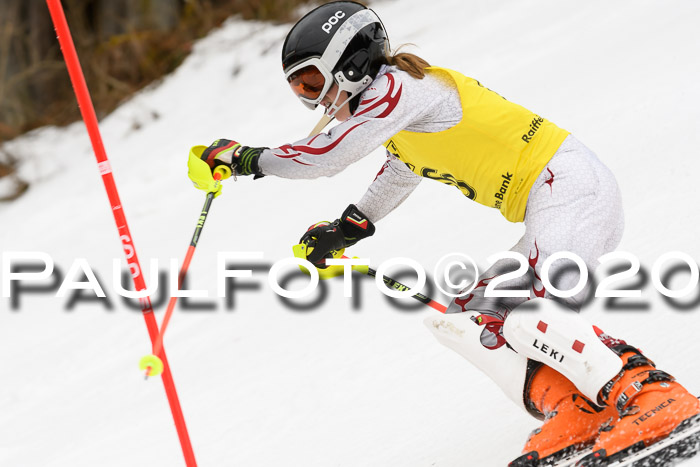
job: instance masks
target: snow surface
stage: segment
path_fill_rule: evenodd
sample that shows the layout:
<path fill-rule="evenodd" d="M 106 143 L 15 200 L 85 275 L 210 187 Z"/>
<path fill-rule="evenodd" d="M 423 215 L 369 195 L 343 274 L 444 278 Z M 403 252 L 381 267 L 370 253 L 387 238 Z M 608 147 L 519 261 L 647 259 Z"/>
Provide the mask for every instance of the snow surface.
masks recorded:
<path fill-rule="evenodd" d="M 284 305 L 267 284 L 265 271 L 253 274 L 259 289 L 237 291 L 233 311 L 216 297 L 216 252 L 241 250 L 262 251 L 268 264 L 289 256 L 292 245 L 311 222 L 337 217 L 349 202 L 357 202 L 383 161 L 380 149 L 334 178 L 305 183 L 270 178 L 229 182 L 214 203 L 190 270 L 190 288 L 207 289 L 211 298 L 190 301 L 213 303 L 211 311 L 176 310 L 165 343 L 199 466 L 502 466 L 518 455 L 528 432 L 539 424 L 508 401 L 495 385 L 462 358 L 438 344 L 420 322 L 433 310 L 398 311 L 370 281 L 362 281 L 359 310 L 344 296 L 341 280 L 331 282 L 323 305 L 301 313 Z M 620 249 L 638 256 L 647 272 L 663 253 L 678 250 L 700 259 L 696 187 L 700 164 L 700 61 L 700 3 L 693 1 L 432 0 L 383 0 L 372 4 L 386 24 L 394 47 L 410 41 L 429 62 L 457 69 L 571 131 L 613 169 L 623 190 L 627 227 Z M 0 466 L 176 466 L 184 463 L 160 379 L 145 381 L 136 364 L 151 348 L 140 312 L 126 307 L 112 287 L 112 259 L 124 257 L 83 123 L 63 128 L 44 128 L 5 144 L 3 148 L 23 160 L 21 175 L 33 185 L 17 202 L 0 205 L 0 243 L 3 252 L 41 251 L 50 255 L 64 276 L 77 257 L 86 259 L 112 303 L 79 301 L 72 310 L 66 295 L 23 293 L 17 310 L 6 297 L 0 300 Z M 231 20 L 197 44 L 193 54 L 171 75 L 132 98 L 100 123 L 134 241 L 145 269 L 152 258 L 165 270 L 171 257 L 182 261 L 204 198 L 187 180 L 185 163 L 189 147 L 226 136 L 251 145 L 281 145 L 305 136 L 321 114 L 307 111 L 289 91 L 278 66 L 281 43 L 289 27 Z M 374 266 L 394 257 L 412 257 L 430 272 L 442 255 L 457 251 L 468 253 L 484 266 L 489 255 L 509 248 L 522 234 L 523 226 L 506 223 L 497 212 L 466 201 L 457 190 L 425 181 L 403 206 L 379 223 L 376 235 L 353 248 L 351 254 L 371 258 Z M 683 311 L 670 307 L 648 281 L 642 288 L 646 311 L 606 311 L 600 299 L 582 312 L 608 332 L 638 346 L 693 391 L 700 392 L 698 289 L 681 303 L 694 302 Z M 673 282 L 678 289 L 688 280 L 682 273 Z"/>

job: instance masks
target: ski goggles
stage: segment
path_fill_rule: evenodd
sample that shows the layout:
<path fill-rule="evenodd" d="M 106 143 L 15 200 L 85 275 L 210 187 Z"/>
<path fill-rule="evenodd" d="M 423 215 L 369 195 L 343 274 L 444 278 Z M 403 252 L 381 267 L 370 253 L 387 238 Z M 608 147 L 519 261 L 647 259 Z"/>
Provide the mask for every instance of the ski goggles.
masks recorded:
<path fill-rule="evenodd" d="M 321 59 L 315 57 L 303 61 L 286 71 L 285 76 L 293 92 L 302 102 L 307 107 L 313 110 L 319 104 L 333 84 L 333 77 Z"/>

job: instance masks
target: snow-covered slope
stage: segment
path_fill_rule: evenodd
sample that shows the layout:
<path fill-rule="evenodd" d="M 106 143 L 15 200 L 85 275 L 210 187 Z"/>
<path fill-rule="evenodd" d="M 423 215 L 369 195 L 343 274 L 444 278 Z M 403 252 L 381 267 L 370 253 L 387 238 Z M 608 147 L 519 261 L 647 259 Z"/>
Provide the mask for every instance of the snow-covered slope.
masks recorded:
<path fill-rule="evenodd" d="M 343 297 L 341 281 L 330 283 L 323 304 L 306 311 L 291 310 L 269 289 L 265 267 L 250 280 L 260 288 L 236 291 L 233 309 L 216 296 L 216 255 L 222 251 L 263 251 L 267 264 L 289 256 L 291 246 L 311 222 L 338 217 L 347 204 L 358 200 L 384 160 L 379 149 L 335 178 L 298 182 L 269 178 L 226 183 L 222 197 L 216 198 L 190 270 L 190 287 L 209 291 L 210 311 L 178 309 L 164 339 L 200 466 L 502 466 L 518 454 L 527 434 L 538 423 L 517 409 L 476 368 L 436 342 L 420 323 L 432 310 L 399 311 L 368 281 L 362 282 L 359 308 Z M 678 250 L 700 259 L 697 183 L 700 111 L 699 4 L 693 1 L 432 0 L 383 0 L 372 4 L 387 28 L 394 47 L 410 41 L 429 62 L 455 68 L 573 132 L 614 170 L 622 187 L 628 228 L 620 248 L 638 256 L 647 272 L 663 253 Z M 112 259 L 123 255 L 84 127 L 79 122 L 64 129 L 45 128 L 6 144 L 4 149 L 23 159 L 21 174 L 33 184 L 23 198 L 0 207 L 0 246 L 3 252 L 40 251 L 50 255 L 64 276 L 76 258 L 85 258 L 105 289 L 111 309 L 103 301 L 70 301 L 53 293 L 21 293 L 17 310 L 7 298 L 0 299 L 0 466 L 172 466 L 184 464 L 163 390 L 157 377 L 145 383 L 136 363 L 151 349 L 140 312 L 125 306 L 112 287 Z M 185 163 L 189 147 L 226 136 L 249 145 L 277 146 L 305 136 L 320 115 L 306 110 L 288 90 L 278 65 L 281 43 L 290 25 L 275 26 L 232 20 L 197 44 L 194 52 L 175 73 L 131 99 L 100 124 L 128 220 L 144 269 L 153 258 L 166 270 L 170 258 L 183 258 L 204 198 L 187 180 Z M 402 207 L 378 224 L 378 234 L 354 247 L 350 254 L 372 258 L 373 266 L 402 255 L 418 260 L 429 272 L 446 253 L 463 251 L 485 266 L 485 258 L 514 244 L 523 230 L 439 183 L 424 182 Z M 682 311 L 669 306 L 648 281 L 642 288 L 647 311 L 607 311 L 597 302 L 583 312 L 610 333 L 642 347 L 650 357 L 696 392 L 700 392 L 698 303 Z M 673 284 L 680 288 L 687 279 L 680 273 Z"/>

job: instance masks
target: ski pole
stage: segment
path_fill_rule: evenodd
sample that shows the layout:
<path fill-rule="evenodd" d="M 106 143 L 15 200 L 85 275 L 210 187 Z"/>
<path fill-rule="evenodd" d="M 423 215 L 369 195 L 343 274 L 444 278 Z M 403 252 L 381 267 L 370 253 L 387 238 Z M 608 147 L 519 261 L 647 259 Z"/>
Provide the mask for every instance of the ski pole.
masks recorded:
<path fill-rule="evenodd" d="M 411 296 L 411 297 L 429 306 L 442 313 L 446 313 L 447 307 L 440 303 L 421 293 L 417 293 Z M 344 274 L 344 267 L 340 265 L 333 265 L 323 269 L 317 268 L 320 279 L 326 279 L 338 276 Z M 388 287 L 401 291 L 409 290 L 409 287 L 390 277 L 383 275 L 382 280 Z M 353 265 L 351 269 L 374 278 L 377 278 L 377 271 L 365 265 Z M 307 249 L 308 245 L 302 243 L 293 246 L 293 252 L 295 257 L 307 260 Z M 344 249 L 332 252 L 333 258 L 351 259 L 343 255 Z M 301 270 L 306 273 L 309 272 L 302 266 L 300 266 Z"/>
<path fill-rule="evenodd" d="M 447 308 L 446 306 L 421 293 L 417 293 L 411 296 L 411 297 L 429 306 L 442 313 L 446 312 Z M 382 278 L 383 282 L 389 287 L 401 291 L 411 289 L 408 287 L 398 281 L 387 276 L 383 275 Z M 371 277 L 377 277 L 377 271 L 368 267 L 365 274 Z M 344 255 L 343 258 L 347 258 Z"/>
<path fill-rule="evenodd" d="M 214 171 L 213 177 L 215 181 L 213 186 L 213 190 L 208 192 L 192 238 L 178 276 L 178 291 L 183 283 L 199 239 L 211 205 L 221 180 L 228 178 L 231 174 L 231 170 L 227 167 L 223 166 L 218 166 Z M 153 353 L 142 358 L 139 365 L 140 369 L 146 371 L 145 376 L 146 380 L 151 375 L 155 376 L 161 373 L 163 369 L 163 364 L 159 355 L 162 349 L 163 338 L 177 301 L 178 296 L 172 296 L 169 301 L 159 333 L 153 345 Z"/>

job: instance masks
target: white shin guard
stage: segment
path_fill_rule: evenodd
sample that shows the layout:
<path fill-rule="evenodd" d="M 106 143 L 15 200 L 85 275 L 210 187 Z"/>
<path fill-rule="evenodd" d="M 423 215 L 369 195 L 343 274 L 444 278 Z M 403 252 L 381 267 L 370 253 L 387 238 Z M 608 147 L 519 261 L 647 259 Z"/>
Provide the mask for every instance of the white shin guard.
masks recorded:
<path fill-rule="evenodd" d="M 488 349 L 481 344 L 480 336 L 483 328 L 471 320 L 472 316 L 477 316 L 481 313 L 474 311 L 467 311 L 462 313 L 447 314 L 442 316 L 432 316 L 424 320 L 424 323 L 430 330 L 440 343 L 453 350 L 469 361 L 497 384 L 508 397 L 520 407 L 527 411 L 524 401 L 523 395 L 527 372 L 528 360 L 525 356 L 520 355 L 505 345 L 495 350 Z"/>
<path fill-rule="evenodd" d="M 544 363 L 567 377 L 586 397 L 595 402 L 602 387 L 619 373 L 622 367 L 622 360 L 599 340 L 591 325 L 576 312 L 562 306 L 552 300 L 544 299 L 536 299 L 518 307 L 509 314 L 505 321 L 503 332 L 508 343 L 522 356 Z"/>

